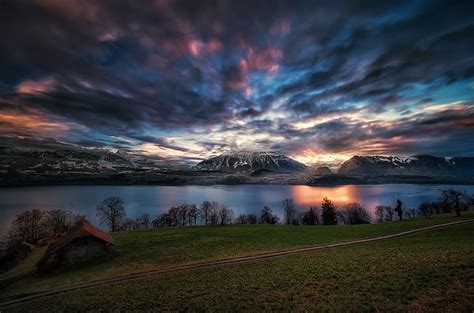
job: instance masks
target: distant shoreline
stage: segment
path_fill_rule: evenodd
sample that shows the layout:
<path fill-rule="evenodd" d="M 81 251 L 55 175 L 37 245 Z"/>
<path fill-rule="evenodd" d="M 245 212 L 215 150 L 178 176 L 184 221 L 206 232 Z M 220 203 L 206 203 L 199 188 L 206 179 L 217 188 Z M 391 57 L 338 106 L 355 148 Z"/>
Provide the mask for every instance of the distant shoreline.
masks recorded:
<path fill-rule="evenodd" d="M 332 175 L 315 177 L 315 176 L 300 175 L 292 173 L 286 173 L 274 174 L 261 177 L 253 177 L 247 173 L 215 173 L 211 173 L 208 175 L 178 175 L 172 174 L 159 177 L 123 177 L 116 179 L 109 177 L 77 177 L 67 178 L 53 177 L 41 178 L 37 177 L 33 178 L 19 177 L 12 179 L 3 179 L 0 183 L 0 188 L 14 188 L 48 186 L 88 186 L 92 185 L 105 186 L 207 186 L 222 185 L 226 186 L 239 185 L 302 185 L 316 187 L 333 187 L 349 185 L 377 185 L 400 184 L 437 185 L 474 185 L 474 177 L 439 177 L 417 176 L 362 176 Z"/>

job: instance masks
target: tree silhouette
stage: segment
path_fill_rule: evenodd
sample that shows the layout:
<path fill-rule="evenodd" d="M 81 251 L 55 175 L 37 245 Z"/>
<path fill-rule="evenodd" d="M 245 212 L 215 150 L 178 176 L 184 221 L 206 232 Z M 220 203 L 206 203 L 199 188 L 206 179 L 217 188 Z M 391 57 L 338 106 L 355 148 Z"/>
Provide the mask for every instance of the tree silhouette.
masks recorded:
<path fill-rule="evenodd" d="M 396 200 L 397 204 L 395 208 L 395 212 L 398 214 L 399 220 L 403 220 L 403 214 L 402 205 L 402 201 L 398 199 Z"/>
<path fill-rule="evenodd" d="M 322 211 L 322 221 L 324 225 L 333 225 L 337 224 L 336 206 L 334 205 L 332 201 L 325 197 L 323 200 L 321 207 Z"/>
<path fill-rule="evenodd" d="M 450 189 L 446 189 L 442 191 L 441 199 L 441 203 L 445 210 L 454 211 L 458 217 L 461 216 L 461 210 L 466 209 L 468 206 L 469 199 L 468 195 L 464 192 L 459 190 Z"/>
<path fill-rule="evenodd" d="M 124 203 L 122 199 L 118 197 L 108 197 L 101 202 L 96 208 L 96 214 L 99 218 L 102 224 L 106 224 L 109 228 L 112 233 L 119 230 L 124 219 L 125 219 L 126 215 L 124 207 Z"/>

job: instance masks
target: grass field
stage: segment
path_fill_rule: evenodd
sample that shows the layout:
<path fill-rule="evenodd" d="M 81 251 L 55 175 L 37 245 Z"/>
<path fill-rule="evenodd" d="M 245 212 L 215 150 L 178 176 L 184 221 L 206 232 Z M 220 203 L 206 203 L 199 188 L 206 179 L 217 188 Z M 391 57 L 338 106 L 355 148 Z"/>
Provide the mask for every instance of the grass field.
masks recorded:
<path fill-rule="evenodd" d="M 145 279 L 82 291 L 35 302 L 35 308 L 44 308 L 61 298 L 60 305 L 53 308 L 93 308 L 112 308 L 141 309 L 159 307 L 170 309 L 202 308 L 213 309 L 251 309 L 258 306 L 264 309 L 278 309 L 272 305 L 281 305 L 281 299 L 291 306 L 280 309 L 323 310 L 330 307 L 341 309 L 353 301 L 360 310 L 376 310 L 380 307 L 389 310 L 403 310 L 416 299 L 422 302 L 428 300 L 415 298 L 430 292 L 438 292 L 438 284 L 444 281 L 457 286 L 472 272 L 474 259 L 474 226 L 470 223 L 427 233 L 383 242 L 277 258 L 250 263 L 220 266 L 186 272 L 161 275 L 150 279 Z M 113 234 L 118 246 L 115 257 L 107 261 L 65 271 L 51 276 L 29 277 L 13 284 L 3 291 L 4 296 L 48 289 L 73 283 L 197 261 L 317 244 L 377 236 L 425 226 L 459 220 L 450 215 L 427 220 L 423 219 L 370 225 L 338 226 L 292 226 L 250 225 L 242 226 L 181 228 L 131 232 Z M 462 218 L 473 218 L 472 212 L 466 212 Z M 472 302 L 472 297 L 466 297 L 468 304 Z M 375 300 L 369 300 L 371 291 Z M 16 306 L 11 308 L 21 309 L 26 307 Z M 407 289 L 406 296 L 400 293 Z"/>

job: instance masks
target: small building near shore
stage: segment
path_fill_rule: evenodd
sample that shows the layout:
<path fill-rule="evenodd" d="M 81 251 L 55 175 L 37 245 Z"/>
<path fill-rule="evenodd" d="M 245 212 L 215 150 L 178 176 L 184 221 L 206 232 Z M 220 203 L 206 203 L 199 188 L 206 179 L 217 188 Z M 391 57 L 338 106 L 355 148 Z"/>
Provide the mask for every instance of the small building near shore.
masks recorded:
<path fill-rule="evenodd" d="M 110 234 L 99 229 L 87 222 L 83 222 L 80 226 L 73 230 L 49 245 L 44 255 L 37 264 L 38 272 L 48 272 L 62 266 L 93 260 L 109 256 L 111 248 L 114 244 L 113 238 Z"/>

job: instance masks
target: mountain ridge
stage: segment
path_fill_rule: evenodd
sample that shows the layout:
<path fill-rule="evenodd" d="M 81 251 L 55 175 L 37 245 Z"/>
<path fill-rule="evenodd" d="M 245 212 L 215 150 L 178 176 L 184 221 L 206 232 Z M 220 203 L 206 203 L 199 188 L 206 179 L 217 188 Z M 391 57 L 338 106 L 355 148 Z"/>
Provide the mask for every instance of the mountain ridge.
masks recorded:
<path fill-rule="evenodd" d="M 200 162 L 192 167 L 178 166 L 159 156 L 145 154 L 127 150 L 90 149 L 73 146 L 69 149 L 64 145 L 53 148 L 29 148 L 10 147 L 1 145 L 0 150 L 0 186 L 14 186 L 60 184 L 130 184 L 177 185 L 252 184 L 276 184 L 319 185 L 323 186 L 353 184 L 422 183 L 474 184 L 474 157 L 441 157 L 422 155 L 406 157 L 394 156 L 355 156 L 344 162 L 339 169 L 333 171 L 327 167 L 314 165 L 309 167 L 285 155 L 269 151 L 258 152 L 254 151 L 227 152 Z"/>
<path fill-rule="evenodd" d="M 378 175 L 408 175 L 447 176 L 459 176 L 466 177 L 474 175 L 474 157 L 440 157 L 429 155 L 417 155 L 408 157 L 386 156 L 354 156 L 342 164 L 339 169 L 338 174 L 371 176 Z"/>
<path fill-rule="evenodd" d="M 194 169 L 203 170 L 216 170 L 230 172 L 250 172 L 263 169 L 286 172 L 292 172 L 305 170 L 308 166 L 284 155 L 273 152 L 238 151 L 236 152 L 227 152 L 200 162 L 193 167 Z"/>

